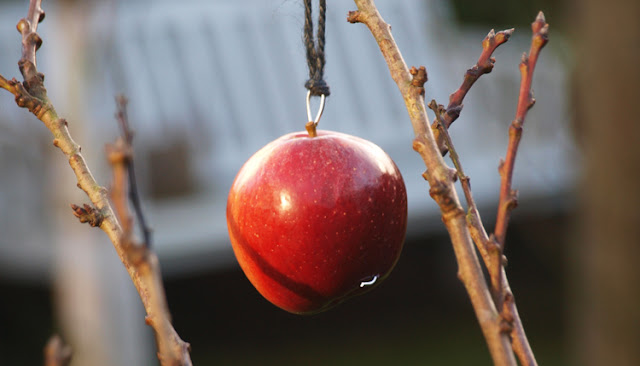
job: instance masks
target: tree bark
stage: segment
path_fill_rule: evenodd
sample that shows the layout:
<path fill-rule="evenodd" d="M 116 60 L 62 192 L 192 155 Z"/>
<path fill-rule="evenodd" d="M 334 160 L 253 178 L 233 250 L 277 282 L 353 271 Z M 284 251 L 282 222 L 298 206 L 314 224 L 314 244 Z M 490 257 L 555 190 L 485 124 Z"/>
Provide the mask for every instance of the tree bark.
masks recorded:
<path fill-rule="evenodd" d="M 574 1 L 573 7 L 577 12 L 574 37 L 576 41 L 574 90 L 576 135 L 584 157 L 584 169 L 580 191 L 576 230 L 568 260 L 572 268 L 570 284 L 570 328 L 569 335 L 575 365 L 640 365 L 640 186 L 640 124 L 634 108 L 639 99 L 640 71 L 640 27 L 638 23 L 640 3 L 636 1 L 615 0 L 603 2 L 598 0 Z"/>

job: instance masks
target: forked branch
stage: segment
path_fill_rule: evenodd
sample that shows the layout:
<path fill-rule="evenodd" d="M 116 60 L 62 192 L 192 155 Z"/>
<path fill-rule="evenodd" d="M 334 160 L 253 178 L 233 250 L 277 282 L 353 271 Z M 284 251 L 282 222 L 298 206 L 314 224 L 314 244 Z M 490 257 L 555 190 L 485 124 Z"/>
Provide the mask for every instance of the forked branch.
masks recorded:
<path fill-rule="evenodd" d="M 118 214 L 125 225 L 121 226 L 109 201 L 108 191 L 96 182 L 81 152 L 80 146 L 72 139 L 65 120 L 59 117 L 48 97 L 43 82 L 45 76 L 37 71 L 36 62 L 36 52 L 42 42 L 37 33 L 38 22 L 44 20 L 44 13 L 41 8 L 41 0 L 31 0 L 27 17 L 19 21 L 17 28 L 22 36 L 22 57 L 18 63 L 23 77 L 23 83 L 14 79 L 8 80 L 0 75 L 0 86 L 13 94 L 18 105 L 27 109 L 43 122 L 53 135 L 53 144 L 63 152 L 77 178 L 77 184 L 87 195 L 93 205 L 73 206 L 74 214 L 83 222 L 87 222 L 99 227 L 108 235 L 139 293 L 147 313 L 146 322 L 153 328 L 158 346 L 158 358 L 163 366 L 191 365 L 188 343 L 181 340 L 171 324 L 157 259 L 154 253 L 146 246 L 135 243 L 132 237 L 131 222 L 128 212 L 128 201 L 125 195 L 128 178 L 127 165 L 131 158 L 130 146 L 123 142 L 115 144 L 110 157 L 114 170 L 114 187 L 116 191 L 113 195 Z"/>
<path fill-rule="evenodd" d="M 370 30 L 380 48 L 389 68 L 391 75 L 404 99 L 415 134 L 413 146 L 423 159 L 427 170 L 424 175 L 430 185 L 430 194 L 440 207 L 443 220 L 451 238 L 459 269 L 459 276 L 469 295 L 495 365 L 516 365 L 509 336 L 502 327 L 501 317 L 496 308 L 480 266 L 465 219 L 465 213 L 459 201 L 454 185 L 456 173 L 446 165 L 429 123 L 423 96 L 424 87 L 412 84 L 412 77 L 394 40 L 389 26 L 382 18 L 372 0 L 355 0 L 358 10 L 349 13 L 347 20 L 353 23 L 359 22 L 365 24 Z"/>
<path fill-rule="evenodd" d="M 470 186 L 470 178 L 465 175 L 459 158 L 447 130 L 442 123 L 442 116 L 445 112 L 444 107 L 433 101 L 428 105 L 436 115 L 437 127 L 445 141 L 445 145 L 456 168 L 468 206 L 467 221 L 471 236 L 483 258 L 485 265 L 488 269 L 491 285 L 491 290 L 495 304 L 503 304 L 495 306 L 502 310 L 501 316 L 503 321 L 501 327 L 506 331 L 510 331 L 512 339 L 512 348 L 523 366 L 536 366 L 537 362 L 530 346 L 511 291 L 505 271 L 501 250 L 496 242 L 488 236 L 481 220 Z"/>
<path fill-rule="evenodd" d="M 499 217 L 504 221 L 496 232 L 496 237 L 487 235 L 471 192 L 469 177 L 465 175 L 447 130 L 460 114 L 463 99 L 471 87 L 480 76 L 491 71 L 495 61 L 491 56 L 497 47 L 507 41 L 514 29 L 494 33 L 493 29 L 483 41 L 483 51 L 475 66 L 468 70 L 461 86 L 452 94 L 447 108 L 432 102 L 430 106 L 436 114 L 436 118 L 429 129 L 423 97 L 427 71 L 423 68 L 408 70 L 390 32 L 390 27 L 383 21 L 372 0 L 354 0 L 359 10 L 348 14 L 348 21 L 366 24 L 376 40 L 387 63 L 391 74 L 403 97 L 415 132 L 414 148 L 422 157 L 428 170 L 424 175 L 431 185 L 430 194 L 440 206 L 443 220 L 449 231 L 459 267 L 459 276 L 465 286 L 470 297 L 493 359 L 495 365 L 516 365 L 513 353 L 507 347 L 512 348 L 523 365 L 536 365 L 535 358 L 527 340 L 504 269 L 503 251 L 506 226 L 514 195 L 510 187 L 514 160 L 526 111 L 533 105 L 530 89 L 532 72 L 540 50 L 546 41 L 548 27 L 541 12 L 533 25 L 534 36 L 530 54 L 521 65 L 523 76 L 517 114 L 510 130 L 510 140 L 506 163 L 501 165 L 502 184 Z M 493 297 L 488 305 L 484 300 L 488 292 L 483 274 L 475 269 L 478 257 L 469 242 L 469 237 L 473 238 L 489 272 Z M 466 220 L 462 218 L 462 209 L 452 186 L 456 177 L 460 179 L 468 206 Z M 456 170 L 452 173 L 440 157 L 449 151 Z M 496 307 L 500 313 L 497 319 L 486 321 L 487 312 L 494 316 Z M 506 334 L 511 334 L 512 342 Z"/>
<path fill-rule="evenodd" d="M 483 51 L 477 64 L 465 74 L 465 80 L 460 88 L 450 96 L 450 105 L 446 108 L 433 102 L 429 105 L 437 115 L 432 127 L 438 138 L 444 142 L 444 146 L 440 146 L 443 152 L 450 151 L 452 160 L 456 168 L 468 206 L 467 221 L 471 235 L 488 269 L 492 291 L 497 308 L 501 309 L 506 328 L 511 330 L 513 348 L 522 365 L 532 366 L 537 364 L 525 333 L 505 271 L 503 253 L 504 241 L 501 245 L 495 235 L 489 236 L 483 225 L 471 191 L 469 177 L 464 174 L 461 164 L 447 130 L 450 125 L 449 120 L 453 106 L 462 99 L 478 76 L 490 71 L 495 61 L 490 56 L 497 46 L 505 42 L 512 33 L 514 29 L 504 31 L 504 36 L 493 35 L 493 29 L 482 42 Z M 523 56 L 523 61 L 520 66 L 523 76 L 521 82 L 520 93 L 517 110 L 517 116 L 510 128 L 510 142 L 508 150 L 510 158 L 515 159 L 518 145 L 526 112 L 532 107 L 534 101 L 531 95 L 531 85 L 533 72 L 540 49 L 547 43 L 548 27 L 541 11 L 532 25 L 533 34 L 530 57 Z M 502 192 L 510 192 L 513 164 L 509 164 L 511 171 L 507 171 L 502 163 L 500 171 L 502 178 Z M 516 204 L 502 204 L 498 206 L 503 209 L 501 229 L 506 230 L 510 211 Z M 501 202 L 507 202 L 509 198 L 515 199 L 515 191 L 513 197 L 501 194 Z"/>
<path fill-rule="evenodd" d="M 444 117 L 446 110 L 443 105 L 438 105 L 434 99 L 427 105 L 436 115 L 434 124 L 436 129 L 434 131 L 438 131 L 444 143 L 444 147 L 449 151 L 451 159 L 455 167 L 458 178 L 460 181 L 468 208 L 467 217 L 467 221 L 471 236 L 484 261 L 486 267 L 492 262 L 492 254 L 497 250 L 497 246 L 489 240 L 479 240 L 476 238 L 486 237 L 487 235 L 482 224 L 475 200 L 471 191 L 470 178 L 465 174 L 459 157 L 444 122 Z M 491 278 L 492 285 L 496 280 Z"/>
<path fill-rule="evenodd" d="M 509 40 L 514 31 L 513 27 L 512 29 L 504 30 L 497 33 L 492 29 L 487 35 L 482 42 L 482 52 L 476 64 L 471 68 L 466 71 L 463 82 L 459 88 L 449 96 L 449 104 L 445 110 L 442 117 L 442 124 L 447 130 L 451 125 L 459 116 L 462 110 L 464 97 L 479 78 L 483 75 L 492 72 L 496 60 L 492 56 L 493 52 L 501 45 Z M 446 154 L 447 150 L 444 139 L 445 137 L 441 135 L 441 131 L 437 127 L 437 121 L 433 120 L 432 127 L 434 131 L 434 135 L 443 154 Z"/>
<path fill-rule="evenodd" d="M 151 242 L 138 243 L 135 239 L 133 226 L 134 220 L 130 213 L 129 204 L 133 204 L 145 240 L 150 240 L 149 230 L 146 226 L 139 199 L 135 177 L 131 175 L 133 168 L 133 133 L 129 127 L 126 110 L 127 100 L 121 96 L 116 99 L 118 106 L 117 117 L 122 130 L 122 136 L 113 144 L 107 145 L 107 157 L 112 167 L 113 177 L 111 192 L 111 200 L 118 218 L 122 224 L 121 245 L 124 247 L 128 262 L 135 270 L 140 282 L 144 285 L 145 291 L 140 294 L 147 313 L 146 323 L 154 329 L 158 351 L 158 357 L 163 365 L 190 365 L 189 352 L 189 344 L 181 340 L 177 333 L 172 326 L 161 278 L 161 274 L 157 257 L 151 249 Z"/>

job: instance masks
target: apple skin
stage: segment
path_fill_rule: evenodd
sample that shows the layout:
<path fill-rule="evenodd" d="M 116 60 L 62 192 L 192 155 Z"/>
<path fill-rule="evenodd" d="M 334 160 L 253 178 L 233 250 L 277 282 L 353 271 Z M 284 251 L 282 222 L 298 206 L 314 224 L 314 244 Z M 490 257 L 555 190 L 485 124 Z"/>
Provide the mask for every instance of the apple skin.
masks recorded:
<path fill-rule="evenodd" d="M 354 295 L 370 290 L 388 276 L 400 256 L 406 231 L 407 217 L 407 200 L 404 182 L 396 165 L 382 149 L 367 140 L 337 132 L 319 130 L 317 137 L 310 137 L 307 132 L 289 133 L 271 142 L 254 154 L 241 168 L 230 190 L 227 205 L 227 224 L 234 253 L 242 269 L 255 288 L 271 303 L 289 312 L 299 314 L 313 314 L 327 309 Z"/>

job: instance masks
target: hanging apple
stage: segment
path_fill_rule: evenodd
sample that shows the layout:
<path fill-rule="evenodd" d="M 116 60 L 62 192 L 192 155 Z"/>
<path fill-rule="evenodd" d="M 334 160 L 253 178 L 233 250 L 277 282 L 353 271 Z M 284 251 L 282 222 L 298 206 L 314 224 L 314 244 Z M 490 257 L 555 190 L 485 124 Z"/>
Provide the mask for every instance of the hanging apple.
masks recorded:
<path fill-rule="evenodd" d="M 360 138 L 341 133 L 320 130 L 315 133 L 299 132 L 285 135 L 268 144 L 252 156 L 239 171 L 229 193 L 227 207 L 227 223 L 233 249 L 239 264 L 250 281 L 265 298 L 277 306 L 292 313 L 309 314 L 325 310 L 352 296 L 373 288 L 390 273 L 400 255 L 406 231 L 407 217 L 407 201 L 405 185 L 398 169 L 389 156 L 375 144 Z"/>

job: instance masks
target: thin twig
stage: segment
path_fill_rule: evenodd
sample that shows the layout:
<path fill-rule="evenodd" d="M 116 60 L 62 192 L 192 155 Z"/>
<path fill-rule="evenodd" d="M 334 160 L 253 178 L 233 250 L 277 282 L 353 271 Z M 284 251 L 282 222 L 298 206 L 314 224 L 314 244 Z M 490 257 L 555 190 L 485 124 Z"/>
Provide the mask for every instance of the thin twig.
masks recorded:
<path fill-rule="evenodd" d="M 509 138 L 505 160 L 500 163 L 499 170 L 501 181 L 500 196 L 494 233 L 489 240 L 496 243 L 499 249 L 498 258 L 502 258 L 504 252 L 506 233 L 512 210 L 517 206 L 517 191 L 512 189 L 512 180 L 515 161 L 525 119 L 527 112 L 535 103 L 531 90 L 532 78 L 540 51 L 548 41 L 548 25 L 542 12 L 540 11 L 532 25 L 533 35 L 529 55 L 523 54 L 520 65 L 521 81 L 516 115 L 509 128 Z M 513 339 L 513 349 L 522 364 L 528 366 L 533 366 L 537 365 L 534 355 L 529 344 L 515 304 L 515 300 L 509 287 L 504 268 L 501 264 L 500 267 L 492 266 L 489 271 L 499 273 L 503 279 L 503 296 L 501 296 L 503 312 L 503 318 L 512 325 L 511 335 Z"/>
<path fill-rule="evenodd" d="M 441 105 L 437 104 L 433 99 L 428 106 L 434 112 L 436 117 L 434 123 L 436 128 L 444 142 L 447 149 L 450 153 L 450 157 L 456 169 L 458 178 L 460 181 L 467 204 L 467 222 L 471 236 L 487 267 L 491 261 L 490 253 L 494 248 L 489 241 L 477 240 L 474 238 L 480 234 L 474 232 L 474 230 L 479 230 L 486 233 L 480 219 L 476 203 L 471 190 L 470 179 L 464 172 L 461 162 L 447 129 L 444 124 L 443 116 L 446 112 L 445 108 Z M 492 289 L 496 288 L 493 277 L 492 280 Z M 474 220 L 470 220 L 472 216 Z M 469 224 L 474 222 L 474 225 Z"/>
<path fill-rule="evenodd" d="M 8 80 L 1 75 L 0 76 L 0 87 L 8 91 L 12 94 L 16 95 L 19 93 L 18 90 L 17 84 L 19 84 L 19 83 L 14 77 L 12 80 Z"/>
<path fill-rule="evenodd" d="M 45 76 L 37 71 L 35 53 L 42 41 L 36 32 L 38 22 L 45 16 L 40 6 L 41 0 L 31 0 L 27 17 L 19 22 L 17 27 L 22 36 L 23 51 L 19 66 L 24 80 L 21 84 L 16 79 L 8 80 L 0 75 L 0 86 L 15 95 L 17 105 L 26 108 L 45 124 L 54 137 L 54 146 L 58 147 L 68 159 L 77 180 L 77 186 L 86 193 L 94 207 L 88 206 L 84 208 L 99 223 L 99 227 L 107 234 L 129 274 L 140 296 L 147 313 L 147 323 L 154 329 L 158 346 L 158 357 L 162 365 L 191 365 L 188 343 L 182 341 L 171 325 L 159 269 L 157 257 L 143 246 L 134 245 L 131 239 L 130 221 L 126 223 L 126 233 L 114 214 L 106 189 L 97 183 L 81 153 L 80 146 L 72 139 L 65 120 L 59 117 L 48 97 L 43 82 Z M 119 214 L 126 210 L 126 204 L 119 203 Z M 77 210 L 78 206 L 74 206 L 75 214 L 86 218 L 83 212 Z M 114 175 L 122 175 L 114 170 Z"/>
<path fill-rule="evenodd" d="M 495 365 L 516 365 L 509 337 L 501 328 L 501 318 L 496 309 L 480 266 L 466 222 L 464 211 L 460 204 L 454 185 L 455 174 L 445 164 L 429 123 L 422 94 L 423 88 L 413 85 L 411 75 L 393 38 L 389 26 L 382 18 L 372 0 L 355 0 L 358 10 L 349 13 L 347 20 L 352 23 L 361 22 L 369 28 L 380 48 L 389 68 L 391 75 L 404 99 L 415 134 L 413 147 L 422 157 L 427 168 L 424 175 L 431 187 L 430 194 L 440 207 L 442 218 L 451 237 L 459 268 L 459 276 L 469 295 Z"/>
<path fill-rule="evenodd" d="M 438 106 L 438 110 L 432 108 L 436 114 L 436 119 L 432 125 L 435 134 L 445 145 L 439 144 L 442 152 L 451 151 L 451 158 L 458 171 L 459 177 L 468 205 L 467 221 L 471 236 L 483 258 L 491 279 L 492 291 L 497 308 L 503 309 L 502 313 L 505 321 L 505 327 L 511 328 L 513 348 L 521 363 L 528 366 L 538 365 L 530 346 L 511 291 L 504 267 L 504 259 L 502 251 L 494 236 L 489 236 L 485 229 L 471 191 L 469 178 L 465 175 L 446 128 L 457 118 L 459 110 L 457 108 L 470 88 L 480 75 L 491 72 L 495 61 L 490 55 L 499 45 L 507 41 L 513 32 L 513 28 L 494 35 L 493 29 L 483 41 L 483 51 L 476 65 L 465 74 L 465 79 L 461 87 L 450 96 L 450 104 L 443 113 L 442 106 Z M 438 116 L 442 116 L 440 121 Z"/>
<path fill-rule="evenodd" d="M 27 17 L 20 20 L 17 26 L 18 31 L 22 34 L 22 59 L 25 62 L 30 62 L 36 68 L 36 52 L 41 45 L 42 41 L 36 32 L 39 23 L 44 20 L 45 14 L 41 6 L 41 0 L 34 1 L 30 1 Z M 34 75 L 38 72 L 33 68 L 33 73 Z"/>
<path fill-rule="evenodd" d="M 133 148 L 131 144 L 133 140 L 133 134 L 129 126 L 126 111 L 126 101 L 123 96 L 117 99 L 118 107 L 117 117 L 122 128 L 122 136 L 116 140 L 115 144 L 107 145 L 107 156 L 112 168 L 114 177 L 112 182 L 111 197 L 115 211 L 122 224 L 122 235 L 121 242 L 125 249 L 130 264 L 135 267 L 138 275 L 149 287 L 142 300 L 148 305 L 146 322 L 154 329 L 159 352 L 158 356 L 161 361 L 171 365 L 176 364 L 190 364 L 188 357 L 189 344 L 182 341 L 172 327 L 164 290 L 161 280 L 161 273 L 156 255 L 150 249 L 150 245 L 143 243 L 137 243 L 134 238 L 132 225 L 134 221 L 129 212 L 129 197 L 138 197 L 138 192 L 131 192 L 137 189 L 135 183 L 133 185 L 130 174 L 133 168 Z M 138 219 L 142 212 L 138 202 L 137 210 L 139 210 Z"/>
<path fill-rule="evenodd" d="M 69 365 L 72 357 L 72 352 L 71 348 L 67 345 L 65 345 L 61 338 L 57 335 L 53 335 L 48 341 L 44 348 L 44 366 L 65 366 Z"/>
<path fill-rule="evenodd" d="M 512 341 L 512 347 L 522 366 L 537 366 L 537 361 L 530 345 L 521 319 L 518 312 L 515 300 L 506 275 L 503 258 L 498 245 L 494 238 L 489 237 L 479 217 L 479 214 L 476 207 L 475 213 L 470 209 L 467 218 L 470 231 L 473 239 L 477 246 L 490 248 L 489 264 L 485 261 L 492 283 L 498 278 L 501 280 L 501 294 L 498 295 L 502 304 L 502 309 L 503 329 L 510 330 Z M 494 273 L 498 271 L 498 276 Z"/>
<path fill-rule="evenodd" d="M 517 191 L 512 189 L 512 178 L 516 155 L 522 134 L 522 130 L 527 112 L 535 103 L 531 90 L 532 79 L 535 67 L 540 51 L 548 41 L 548 25 L 545 20 L 544 14 L 540 11 L 532 25 L 533 34 L 529 56 L 524 53 L 520 64 L 521 80 L 518 104 L 515 118 L 512 122 L 509 129 L 509 139 L 506 156 L 499 168 L 501 179 L 500 197 L 494 235 L 502 250 L 504 250 L 504 245 L 506 233 L 511 211 L 517 206 Z"/>
<path fill-rule="evenodd" d="M 502 44 L 508 41 L 514 31 L 514 28 L 497 32 L 492 29 L 482 41 L 482 52 L 476 64 L 471 68 L 466 71 L 463 82 L 459 88 L 449 96 L 449 103 L 442 118 L 444 127 L 448 129 L 453 122 L 459 117 L 463 107 L 462 103 L 465 96 L 477 80 L 483 75 L 491 72 L 495 64 L 495 60 L 492 56 L 493 52 Z M 432 127 L 436 139 L 443 155 L 447 152 L 444 140 L 436 125 L 437 121 L 433 121 Z"/>
<path fill-rule="evenodd" d="M 131 155 L 127 167 L 128 167 L 129 187 L 129 199 L 133 206 L 135 211 L 138 224 L 143 235 L 143 244 L 150 247 L 152 244 L 151 230 L 147 224 L 142 208 L 135 172 L 134 160 Z M 116 117 L 119 123 L 124 140 L 129 147 L 132 147 L 133 138 L 134 134 L 129 125 L 126 107 L 128 103 L 128 101 L 125 96 L 121 95 L 116 97 L 117 110 Z M 129 152 L 133 155 L 133 149 Z"/>
<path fill-rule="evenodd" d="M 533 366 L 537 364 L 529 343 L 516 307 L 515 300 L 509 285 L 504 267 L 501 247 L 493 236 L 488 236 L 481 220 L 470 189 L 469 179 L 464 173 L 458 156 L 445 126 L 444 118 L 447 114 L 442 106 L 432 101 L 429 106 L 436 114 L 436 119 L 433 125 L 439 133 L 445 144 L 446 149 L 450 151 L 452 161 L 456 167 L 468 205 L 468 214 L 467 219 L 472 237 L 485 261 L 491 280 L 493 297 L 497 307 L 503 309 L 502 313 L 505 329 L 510 329 L 513 341 L 513 348 L 522 365 Z M 519 102 L 519 110 L 526 112 L 520 105 L 525 105 Z M 539 30 L 544 29 L 543 25 L 537 24 Z M 539 22 L 541 20 L 540 16 L 535 20 Z"/>
<path fill-rule="evenodd" d="M 512 292 L 503 266 L 501 269 L 502 275 L 502 287 L 505 294 L 503 306 L 503 318 L 510 324 L 512 343 L 512 347 L 522 366 L 538 366 L 536 359 L 525 332 L 523 324 L 518 312 L 514 296 Z"/>
<path fill-rule="evenodd" d="M 512 347 L 516 353 L 528 347 L 531 358 L 535 361 L 527 340 L 506 276 L 502 259 L 497 243 L 488 237 L 481 220 L 470 186 L 470 178 L 464 174 L 463 168 L 447 129 L 443 126 L 442 116 L 445 112 L 443 107 L 432 100 L 429 104 L 429 108 L 433 110 L 436 116 L 436 124 L 445 142 L 445 146 L 450 153 L 450 157 L 456 168 L 468 206 L 467 223 L 472 238 L 482 256 L 489 273 L 493 298 L 495 304 L 498 309 L 503 309 L 501 314 L 502 320 L 501 328 L 512 333 Z M 503 299 L 509 293 L 509 302 L 503 307 Z"/>
<path fill-rule="evenodd" d="M 467 222 L 472 238 L 483 258 L 485 265 L 488 269 L 490 279 L 492 296 L 497 309 L 501 309 L 503 296 L 502 283 L 502 266 L 501 253 L 498 247 L 493 240 L 476 240 L 478 236 L 487 235 L 482 223 L 477 206 L 473 197 L 470 185 L 470 178 L 465 175 L 460 160 L 444 122 L 442 117 L 446 112 L 443 106 L 437 104 L 433 99 L 429 106 L 434 112 L 436 116 L 435 122 L 437 130 L 445 142 L 445 146 L 450 153 L 450 157 L 457 171 L 467 203 Z"/>

